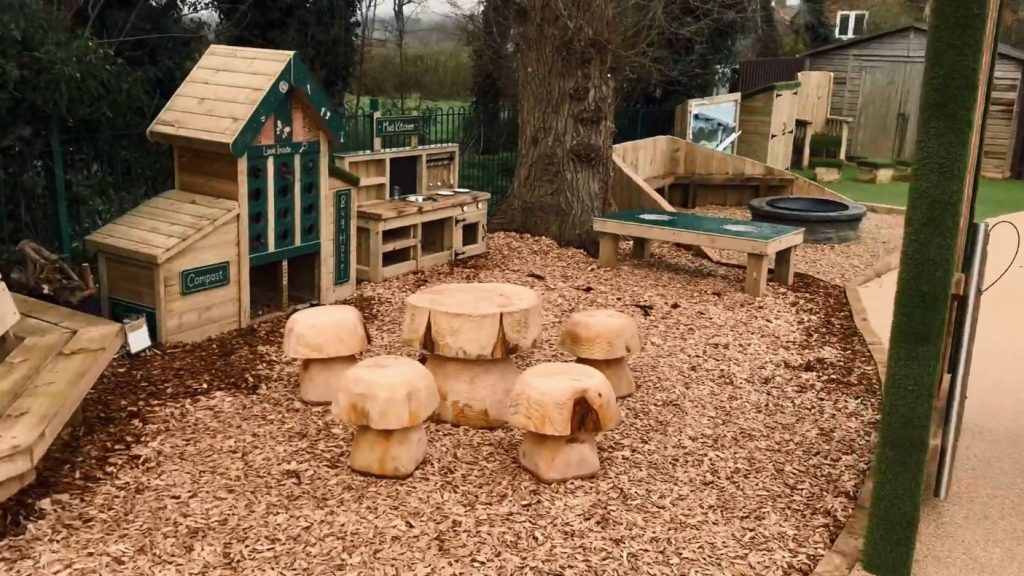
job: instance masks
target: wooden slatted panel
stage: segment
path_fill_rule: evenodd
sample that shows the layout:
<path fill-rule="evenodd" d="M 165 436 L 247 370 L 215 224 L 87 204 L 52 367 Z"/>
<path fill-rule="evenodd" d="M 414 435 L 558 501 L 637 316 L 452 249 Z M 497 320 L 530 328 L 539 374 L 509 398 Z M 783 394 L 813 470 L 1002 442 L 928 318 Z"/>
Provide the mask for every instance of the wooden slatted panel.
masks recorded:
<path fill-rule="evenodd" d="M 43 367 L 62 349 L 72 336 L 72 332 L 64 331 L 41 336 L 31 336 L 25 339 L 0 365 L 0 414 L 4 413 L 24 391 Z"/>
<path fill-rule="evenodd" d="M 111 359 L 123 340 L 123 328 L 108 321 L 105 326 L 82 329 L 70 339 L 58 355 L 48 362 L 4 414 L 0 418 L 0 479 L 23 473 L 36 464 Z"/>
<path fill-rule="evenodd" d="M 4 334 L 19 321 L 20 315 L 13 299 L 5 284 L 0 281 L 0 335 Z"/>
<path fill-rule="evenodd" d="M 243 120 L 247 119 L 252 113 L 252 106 L 243 103 L 227 102 L 217 100 L 179 95 L 175 95 L 167 104 L 166 111 L 188 112 L 224 118 Z"/>
<path fill-rule="evenodd" d="M 229 46 L 225 45 L 213 45 L 208 49 L 207 54 L 215 56 L 226 56 L 238 58 L 248 58 L 279 62 L 287 62 L 292 56 L 294 52 L 271 49 Z"/>
<path fill-rule="evenodd" d="M 185 82 L 176 92 L 174 97 L 192 98 L 200 100 L 215 100 L 226 103 L 247 104 L 253 106 L 259 103 L 265 93 L 261 90 L 257 89 L 215 86 L 207 84 Z"/>

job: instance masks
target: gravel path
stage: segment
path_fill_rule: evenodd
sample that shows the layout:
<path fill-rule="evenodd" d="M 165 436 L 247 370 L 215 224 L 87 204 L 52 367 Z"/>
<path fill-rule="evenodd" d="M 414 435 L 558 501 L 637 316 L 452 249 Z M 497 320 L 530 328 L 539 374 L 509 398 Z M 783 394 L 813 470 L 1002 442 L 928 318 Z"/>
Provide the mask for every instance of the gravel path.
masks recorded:
<path fill-rule="evenodd" d="M 847 519 L 869 461 L 878 407 L 877 379 L 871 358 L 852 322 L 841 287 L 802 275 L 791 288 L 770 283 L 765 297 L 755 300 L 742 294 L 743 270 L 716 265 L 670 245 L 656 244 L 652 260 L 603 271 L 581 252 L 557 248 L 550 240 L 494 233 L 487 256 L 361 288 L 354 302 L 364 313 L 373 338 L 371 354 L 399 352 L 397 333 L 405 296 L 426 285 L 454 281 L 508 281 L 535 288 L 543 298 L 545 331 L 538 347 L 516 359 L 520 367 L 569 357 L 556 349 L 558 327 L 574 309 L 610 307 L 629 313 L 639 324 L 645 349 L 630 362 L 640 389 L 622 403 L 623 425 L 598 437 L 603 469 L 597 479 L 547 486 L 537 482 L 517 465 L 518 430 L 481 431 L 428 423 L 428 457 L 409 481 L 387 481 L 355 475 L 345 466 L 351 429 L 331 421 L 327 410 L 306 407 L 296 400 L 297 367 L 281 354 L 282 318 L 192 345 L 175 347 L 113 364 L 84 403 L 85 425 L 46 455 L 37 483 L 0 507 L 6 539 L 0 545 L 0 573 L 9 574 L 707 574 L 772 576 L 809 573 Z"/>

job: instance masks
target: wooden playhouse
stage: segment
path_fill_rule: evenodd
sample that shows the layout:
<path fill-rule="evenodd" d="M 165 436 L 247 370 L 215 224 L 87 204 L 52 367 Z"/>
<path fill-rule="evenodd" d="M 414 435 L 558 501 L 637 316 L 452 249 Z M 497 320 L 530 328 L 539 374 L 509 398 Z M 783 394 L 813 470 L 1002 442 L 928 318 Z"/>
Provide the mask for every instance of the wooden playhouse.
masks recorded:
<path fill-rule="evenodd" d="M 795 81 L 769 85 L 743 94 L 739 122 L 740 133 L 735 154 L 784 170 L 790 170 L 795 132 L 800 83 Z"/>
<path fill-rule="evenodd" d="M 175 188 L 147 201 L 87 237 L 87 246 L 98 253 L 103 314 L 117 320 L 145 314 L 154 340 L 161 342 L 192 341 L 248 324 L 255 318 L 310 302 L 332 303 L 350 296 L 355 291 L 355 200 L 351 187 L 329 176 L 329 146 L 343 140 L 342 121 L 295 52 L 211 45 L 149 128 L 149 139 L 173 146 Z"/>

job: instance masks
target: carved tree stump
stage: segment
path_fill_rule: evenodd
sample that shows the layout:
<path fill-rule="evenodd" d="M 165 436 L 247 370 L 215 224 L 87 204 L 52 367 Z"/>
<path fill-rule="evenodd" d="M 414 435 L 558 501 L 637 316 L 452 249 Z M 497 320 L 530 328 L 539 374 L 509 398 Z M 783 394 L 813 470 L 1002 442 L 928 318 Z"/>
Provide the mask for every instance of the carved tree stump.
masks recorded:
<path fill-rule="evenodd" d="M 599 460 L 594 436 L 598 432 L 608 430 L 617 425 L 621 418 L 611 385 L 601 372 L 584 364 L 562 363 L 543 363 L 525 370 L 517 381 L 509 397 L 508 422 L 525 432 L 519 452 L 520 464 L 543 482 L 550 483 L 595 476 L 599 469 Z"/>
<path fill-rule="evenodd" d="M 442 421 L 478 428 L 494 428 L 504 424 L 508 394 L 520 373 L 511 360 L 512 355 L 530 348 L 538 339 L 541 329 L 540 297 L 528 288 L 508 284 L 482 283 L 478 284 L 446 284 L 425 289 L 408 297 L 403 325 L 403 343 L 429 353 L 426 366 L 434 375 L 442 400 L 436 416 Z"/>
<path fill-rule="evenodd" d="M 559 343 L 561 348 L 577 357 L 577 362 L 591 366 L 601 371 L 610 382 L 617 397 L 622 398 L 634 393 L 636 385 L 627 363 L 627 357 L 640 351 L 641 346 L 638 332 L 635 322 L 626 314 L 613 310 L 591 310 L 573 313 L 563 328 Z"/>
<path fill-rule="evenodd" d="M 331 403 L 335 397 L 338 385 L 349 369 L 356 365 L 356 354 L 365 350 L 369 342 L 369 336 L 360 312 L 355 307 L 340 305 L 312 307 L 296 312 L 287 321 L 284 333 L 284 351 L 289 357 L 302 360 L 299 379 L 299 396 L 306 403 L 315 405 Z"/>
<path fill-rule="evenodd" d="M 387 478 L 404 478 L 410 476 L 423 459 L 426 451 L 426 435 L 422 424 L 438 406 L 439 398 L 433 375 L 417 361 L 399 356 L 378 356 L 361 361 L 348 371 L 341 382 L 332 409 L 336 419 L 359 427 L 353 437 L 350 453 L 350 467 L 359 472 Z"/>

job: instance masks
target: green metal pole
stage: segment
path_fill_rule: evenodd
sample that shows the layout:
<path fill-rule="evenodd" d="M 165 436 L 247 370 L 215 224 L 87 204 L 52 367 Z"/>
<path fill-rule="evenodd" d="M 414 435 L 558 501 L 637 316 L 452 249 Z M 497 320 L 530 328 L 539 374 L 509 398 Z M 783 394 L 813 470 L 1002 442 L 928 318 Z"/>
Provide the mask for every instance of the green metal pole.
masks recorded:
<path fill-rule="evenodd" d="M 915 177 L 910 187 L 882 407 L 879 440 L 874 467 L 875 479 L 864 553 L 864 568 L 879 576 L 911 576 L 922 504 L 935 394 L 942 375 L 953 277 L 956 269 L 967 194 L 973 184 L 972 163 L 980 146 L 980 126 L 987 79 L 981 78 L 995 32 L 992 20 L 997 0 L 936 0 L 929 26 L 924 77 L 922 82 Z"/>
<path fill-rule="evenodd" d="M 71 251 L 71 234 L 68 214 L 62 149 L 60 139 L 60 129 L 58 120 L 55 116 L 51 118 L 49 135 L 51 144 L 55 186 L 55 199 L 59 232 L 60 252 L 62 256 L 69 256 Z"/>

